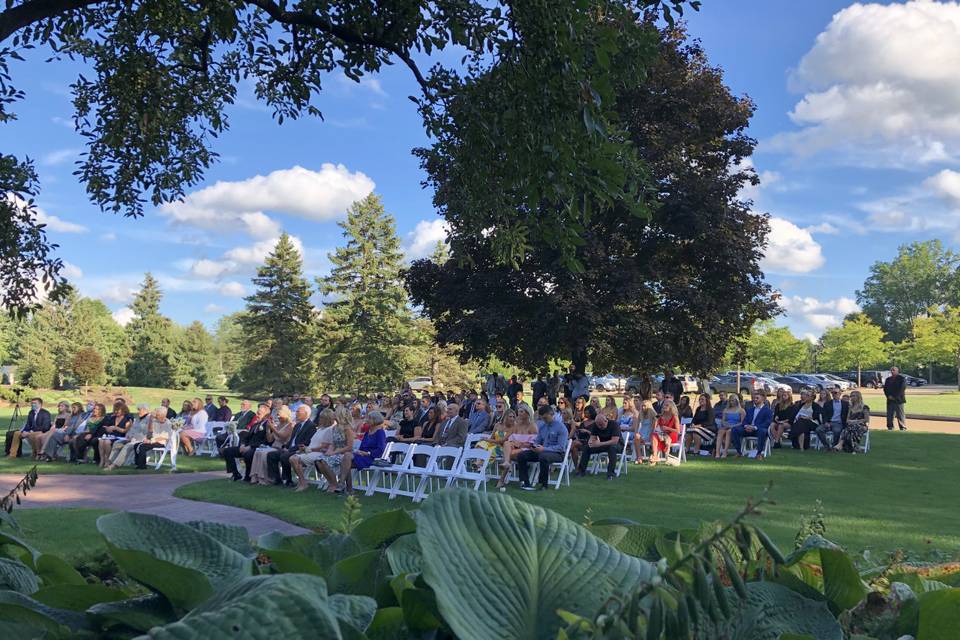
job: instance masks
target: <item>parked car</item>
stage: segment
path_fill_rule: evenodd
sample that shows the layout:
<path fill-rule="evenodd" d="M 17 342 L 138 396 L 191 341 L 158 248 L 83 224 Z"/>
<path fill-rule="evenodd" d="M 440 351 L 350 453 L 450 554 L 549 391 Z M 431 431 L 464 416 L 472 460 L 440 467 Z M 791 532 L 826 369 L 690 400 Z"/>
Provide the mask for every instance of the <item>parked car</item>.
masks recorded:
<path fill-rule="evenodd" d="M 792 393 L 799 393 L 803 390 L 812 388 L 809 384 L 795 377 L 789 376 L 778 376 L 773 379 L 778 383 L 785 384 L 790 387 Z"/>
<path fill-rule="evenodd" d="M 826 381 L 829 387 L 838 386 L 840 389 L 845 391 L 850 389 L 856 385 L 849 381 L 834 375 L 827 373 L 822 373 L 818 374 L 811 374 Z"/>
<path fill-rule="evenodd" d="M 429 390 L 433 385 L 432 377 L 426 376 L 419 377 L 416 377 L 407 382 L 409 387 L 412 391 L 420 391 Z"/>
<path fill-rule="evenodd" d="M 595 376 L 591 381 L 591 388 L 592 388 L 598 391 L 605 391 L 610 392 L 619 391 L 622 387 L 623 383 L 623 379 L 612 374 L 608 374 L 603 376 Z"/>
<path fill-rule="evenodd" d="M 875 388 L 880 388 L 885 380 L 890 376 L 889 371 L 881 370 L 861 370 L 861 385 L 865 387 Z M 852 372 L 854 377 L 853 379 L 856 380 L 856 371 Z"/>
<path fill-rule="evenodd" d="M 807 385 L 812 389 L 818 391 L 822 390 L 828 386 L 825 380 L 816 377 L 808 374 L 794 373 L 789 373 L 788 377 L 796 378 Z"/>
<path fill-rule="evenodd" d="M 642 379 L 642 375 L 630 375 L 625 381 L 624 385 L 625 391 L 629 394 L 638 394 L 641 386 Z M 651 375 L 651 393 L 654 393 L 659 390 L 663 379 L 663 375 Z"/>
<path fill-rule="evenodd" d="M 903 374 L 903 378 L 904 377 L 908 386 L 919 387 L 927 384 L 927 380 L 923 378 Z"/>
<path fill-rule="evenodd" d="M 774 381 L 763 377 L 745 375 L 741 372 L 739 389 L 737 385 L 737 376 L 733 375 L 721 374 L 710 379 L 710 388 L 715 393 L 722 391 L 729 393 L 739 393 L 745 396 L 751 395 L 755 391 L 760 391 L 766 395 L 773 395 L 781 385 Z"/>

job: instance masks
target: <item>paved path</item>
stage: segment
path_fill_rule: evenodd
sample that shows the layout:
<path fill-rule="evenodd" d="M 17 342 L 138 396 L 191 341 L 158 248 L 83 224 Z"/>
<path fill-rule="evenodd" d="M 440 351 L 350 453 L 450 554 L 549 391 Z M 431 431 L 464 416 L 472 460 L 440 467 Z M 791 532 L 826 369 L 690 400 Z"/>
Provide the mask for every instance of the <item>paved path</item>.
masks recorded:
<path fill-rule="evenodd" d="M 287 535 L 308 534 L 308 530 L 264 514 L 231 506 L 181 499 L 172 495 L 179 486 L 209 479 L 224 478 L 223 472 L 204 472 L 169 474 L 97 476 L 85 475 L 56 475 L 41 472 L 37 485 L 26 497 L 18 508 L 78 507 L 133 511 L 157 515 L 181 522 L 200 520 L 245 526 L 252 538 L 275 530 Z M 0 487 L 11 487 L 24 476 L 0 473 Z"/>
<path fill-rule="evenodd" d="M 930 420 L 912 419 L 908 417 L 906 421 L 908 430 L 913 432 L 951 434 L 956 435 L 960 434 L 960 422 L 935 420 Z M 882 430 L 886 430 L 886 418 L 885 413 L 882 415 L 875 415 L 871 416 L 870 428 L 877 431 Z"/>

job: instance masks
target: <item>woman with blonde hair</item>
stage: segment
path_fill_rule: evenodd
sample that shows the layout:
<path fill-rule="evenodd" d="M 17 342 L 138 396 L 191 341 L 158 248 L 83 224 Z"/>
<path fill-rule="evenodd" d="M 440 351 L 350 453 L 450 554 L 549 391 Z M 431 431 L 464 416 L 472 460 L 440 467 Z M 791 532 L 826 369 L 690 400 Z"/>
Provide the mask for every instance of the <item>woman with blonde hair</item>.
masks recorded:
<path fill-rule="evenodd" d="M 838 442 L 834 449 L 844 451 L 855 454 L 858 447 L 869 429 L 870 411 L 869 406 L 864 404 L 862 393 L 858 390 L 853 390 L 850 395 L 847 423 L 842 431 Z"/>
<path fill-rule="evenodd" d="M 518 419 L 522 415 L 527 415 L 522 411 L 517 417 L 508 436 L 503 440 L 502 449 L 501 475 L 496 487 L 499 491 L 504 492 L 514 460 L 523 451 L 529 448 L 536 437 L 538 430 L 535 422 Z"/>
<path fill-rule="evenodd" d="M 651 443 L 652 435 L 657 419 L 657 414 L 653 407 L 653 402 L 649 399 L 643 399 L 641 404 L 641 408 L 637 417 L 637 425 L 634 435 L 634 442 L 635 464 L 642 464 L 642 458 L 640 452 L 642 447 Z"/>
<path fill-rule="evenodd" d="M 632 400 L 629 396 L 625 396 L 622 400 L 622 406 L 617 419 L 619 423 L 621 431 L 633 432 L 636 428 L 636 424 L 638 415 Z"/>
<path fill-rule="evenodd" d="M 293 432 L 294 424 L 292 413 L 287 405 L 281 405 L 277 412 L 277 424 L 271 422 L 267 424 L 266 443 L 257 449 L 254 454 L 250 472 L 251 484 L 271 485 L 275 483 L 270 477 L 267 462 L 267 454 L 273 449 L 281 449 L 289 440 Z"/>
<path fill-rule="evenodd" d="M 190 403 L 190 408 L 189 419 L 185 419 L 185 423 L 183 428 L 180 433 L 180 441 L 187 455 L 192 455 L 194 452 L 193 442 L 203 440 L 206 436 L 206 424 L 209 418 L 205 408 L 203 402 L 200 398 L 194 398 Z"/>
<path fill-rule="evenodd" d="M 327 492 L 332 493 L 340 486 L 337 478 L 343 457 L 351 453 L 353 442 L 353 433 L 349 421 L 340 422 L 337 418 L 345 415 L 349 419 L 349 412 L 342 408 L 335 412 L 329 409 L 321 411 L 317 420 L 317 429 L 305 451 L 290 458 L 291 467 L 298 480 L 298 485 L 295 491 L 300 492 L 308 489 L 307 472 L 316 465 L 328 483 Z"/>
<path fill-rule="evenodd" d="M 681 426 L 676 402 L 670 400 L 664 400 L 660 415 L 657 419 L 654 431 L 651 437 L 652 447 L 650 465 L 655 466 L 660 460 L 661 451 L 666 460 L 672 445 L 678 443 Z"/>
<path fill-rule="evenodd" d="M 613 421 L 616 421 L 619 417 L 619 409 L 617 406 L 616 401 L 612 396 L 608 396 L 604 402 L 603 409 L 603 413 L 609 417 L 611 408 L 614 413 Z"/>
<path fill-rule="evenodd" d="M 731 394 L 728 398 L 726 407 L 724 408 L 721 422 L 718 429 L 714 454 L 714 459 L 726 458 L 728 450 L 731 444 L 732 434 L 732 430 L 742 424 L 745 418 L 746 413 L 741 405 L 741 401 L 738 394 Z"/>

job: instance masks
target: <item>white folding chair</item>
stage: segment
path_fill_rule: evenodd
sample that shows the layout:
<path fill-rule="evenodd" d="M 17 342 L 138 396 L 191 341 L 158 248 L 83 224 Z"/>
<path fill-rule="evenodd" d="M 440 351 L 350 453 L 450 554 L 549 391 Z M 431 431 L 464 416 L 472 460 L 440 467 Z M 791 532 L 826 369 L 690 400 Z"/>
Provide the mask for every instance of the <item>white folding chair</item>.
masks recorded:
<path fill-rule="evenodd" d="M 569 477 L 571 472 L 570 468 L 572 461 L 570 458 L 570 453 L 572 441 L 568 438 L 563 458 L 560 461 L 550 464 L 548 468 L 548 485 L 552 484 L 555 490 L 559 490 L 561 483 L 570 485 Z M 529 476 L 531 484 L 536 484 L 539 480 L 539 462 L 529 463 L 534 465 L 533 473 Z M 554 471 L 557 471 L 556 479 L 551 479 Z"/>
<path fill-rule="evenodd" d="M 757 450 L 759 436 L 751 435 L 742 437 L 742 444 L 743 454 L 746 455 Z M 764 457 L 771 457 L 772 451 L 771 438 L 768 437 L 765 443 L 765 447 L 763 453 Z"/>
<path fill-rule="evenodd" d="M 458 447 L 435 447 L 430 465 L 423 474 L 417 492 L 412 498 L 414 502 L 420 502 L 427 494 L 441 489 L 449 485 L 451 479 L 456 476 L 460 464 L 460 460 L 465 450 Z M 407 473 L 411 475 L 416 475 L 416 467 L 411 466 Z"/>
<path fill-rule="evenodd" d="M 591 455 L 588 473 L 595 474 L 601 469 L 605 468 L 608 461 L 609 452 L 605 451 L 597 454 Z M 629 439 L 621 435 L 622 446 L 620 448 L 620 454 L 615 471 L 615 475 L 618 476 L 622 473 L 626 474 L 627 464 L 627 449 L 629 445 Z M 630 432 L 622 432 L 630 434 Z"/>
<path fill-rule="evenodd" d="M 446 487 L 469 486 L 471 482 L 474 491 L 481 487 L 486 493 L 488 477 L 486 469 L 490 460 L 490 451 L 480 448 L 464 449 L 454 473 L 448 479 Z"/>
<path fill-rule="evenodd" d="M 466 439 L 464 445 L 464 449 L 470 449 L 474 447 L 478 442 L 488 436 L 489 434 L 478 433 L 476 434 L 467 434 Z"/>
<path fill-rule="evenodd" d="M 412 464 L 414 450 L 423 446 L 407 443 L 389 442 L 386 447 L 382 458 L 391 461 L 400 456 L 400 462 L 393 462 L 388 466 L 381 466 L 373 465 L 366 470 L 370 473 L 367 478 L 360 478 L 358 473 L 353 482 L 354 488 L 359 490 L 359 484 L 365 484 L 367 497 L 377 492 L 384 493 L 390 493 L 394 482 L 394 476 Z"/>
<path fill-rule="evenodd" d="M 227 422 L 222 422 L 208 421 L 205 425 L 205 435 L 197 444 L 196 455 L 207 455 L 211 457 L 216 457 L 219 453 L 216 444 L 216 436 L 226 429 Z"/>
<path fill-rule="evenodd" d="M 384 432 L 385 437 L 389 440 L 390 439 L 396 437 L 398 430 L 394 429 L 389 430 L 385 429 Z"/>
<path fill-rule="evenodd" d="M 870 448 L 870 430 L 868 429 L 865 434 L 863 439 L 859 445 L 855 449 L 855 451 L 858 450 L 865 454 L 869 452 Z"/>
<path fill-rule="evenodd" d="M 391 500 L 398 496 L 408 497 L 415 501 L 423 490 L 429 474 L 434 466 L 434 459 L 439 448 L 432 445 L 415 445 L 415 456 L 411 456 L 409 464 L 393 471 L 393 481 L 388 491 Z M 376 491 L 383 491 L 379 487 Z"/>
<path fill-rule="evenodd" d="M 686 455 L 685 439 L 687 426 L 692 423 L 692 418 L 683 418 L 680 422 L 681 424 L 679 436 L 677 442 L 670 445 L 666 454 L 666 460 L 669 464 L 670 460 L 675 460 L 678 465 L 687 460 Z M 678 450 L 673 456 L 674 449 Z"/>
<path fill-rule="evenodd" d="M 176 462 L 179 445 L 179 441 L 180 431 L 173 431 L 163 449 L 158 448 L 149 450 L 147 456 L 147 464 L 153 464 L 152 458 L 157 459 L 154 467 L 157 471 L 161 468 L 168 455 L 170 459 L 169 465 L 171 472 L 176 471 Z"/>

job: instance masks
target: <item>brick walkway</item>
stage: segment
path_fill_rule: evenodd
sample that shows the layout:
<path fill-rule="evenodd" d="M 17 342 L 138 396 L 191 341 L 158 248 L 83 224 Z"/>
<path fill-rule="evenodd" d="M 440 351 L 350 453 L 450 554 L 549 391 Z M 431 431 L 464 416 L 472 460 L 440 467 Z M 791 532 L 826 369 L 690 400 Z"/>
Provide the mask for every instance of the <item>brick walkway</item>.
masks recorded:
<path fill-rule="evenodd" d="M 310 532 L 305 529 L 259 512 L 223 505 L 182 499 L 173 496 L 174 490 L 180 486 L 204 480 L 224 477 L 223 472 L 200 472 L 196 473 L 103 476 L 41 474 L 35 489 L 31 490 L 17 509 L 64 507 L 99 508 L 113 510 L 125 510 L 153 514 L 181 522 L 200 520 L 245 526 L 252 538 L 276 530 L 286 535 L 296 535 Z M 11 487 L 24 476 L 0 473 L 0 487 Z"/>

